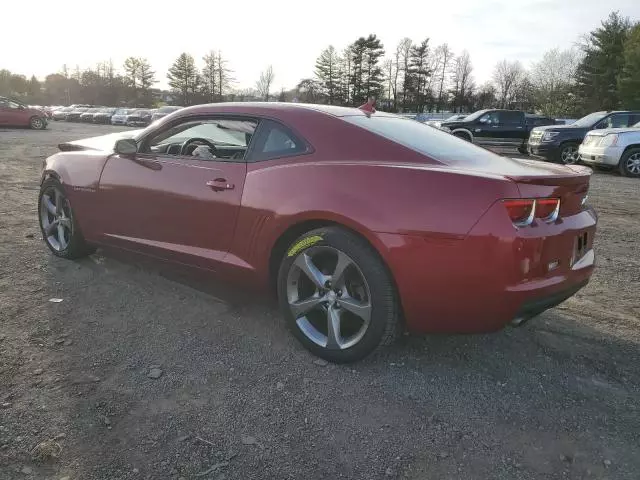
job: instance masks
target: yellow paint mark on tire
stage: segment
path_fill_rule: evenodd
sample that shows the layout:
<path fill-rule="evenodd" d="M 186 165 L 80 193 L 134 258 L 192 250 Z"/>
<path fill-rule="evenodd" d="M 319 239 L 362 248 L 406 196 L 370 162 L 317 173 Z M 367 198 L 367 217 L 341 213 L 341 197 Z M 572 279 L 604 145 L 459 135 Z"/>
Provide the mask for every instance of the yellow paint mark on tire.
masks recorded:
<path fill-rule="evenodd" d="M 287 253 L 288 258 L 294 256 L 304 249 L 309 247 L 323 240 L 321 236 L 317 235 L 307 237 L 302 239 L 292 246 Z"/>

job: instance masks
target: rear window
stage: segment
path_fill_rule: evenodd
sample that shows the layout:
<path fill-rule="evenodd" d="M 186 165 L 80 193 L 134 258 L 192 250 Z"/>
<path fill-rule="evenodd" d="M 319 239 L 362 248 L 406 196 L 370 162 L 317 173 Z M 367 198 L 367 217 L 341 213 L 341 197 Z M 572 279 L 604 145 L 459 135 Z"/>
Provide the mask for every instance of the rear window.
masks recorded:
<path fill-rule="evenodd" d="M 391 116 L 347 116 L 342 119 L 425 155 L 433 159 L 448 165 L 479 166 L 495 162 L 497 155 L 471 143 L 460 139 L 448 133 L 414 120 Z"/>

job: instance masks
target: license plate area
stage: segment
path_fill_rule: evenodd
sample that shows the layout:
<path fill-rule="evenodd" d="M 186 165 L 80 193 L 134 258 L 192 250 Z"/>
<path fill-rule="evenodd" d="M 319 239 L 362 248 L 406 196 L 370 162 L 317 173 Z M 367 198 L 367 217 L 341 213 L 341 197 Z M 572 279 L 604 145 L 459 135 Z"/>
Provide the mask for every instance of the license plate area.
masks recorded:
<path fill-rule="evenodd" d="M 589 249 L 589 240 L 590 240 L 588 232 L 583 232 L 574 238 L 574 244 L 573 253 L 571 261 L 571 267 L 578 261 L 586 254 Z"/>

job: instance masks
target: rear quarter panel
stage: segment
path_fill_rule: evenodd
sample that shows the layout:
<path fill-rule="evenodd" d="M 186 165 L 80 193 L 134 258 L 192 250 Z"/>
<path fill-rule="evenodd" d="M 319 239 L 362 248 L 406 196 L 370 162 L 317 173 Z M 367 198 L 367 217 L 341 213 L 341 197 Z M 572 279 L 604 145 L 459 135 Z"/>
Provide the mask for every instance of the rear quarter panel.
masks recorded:
<path fill-rule="evenodd" d="M 374 246 L 386 261 L 387 247 L 380 239 L 379 233 L 419 236 L 442 240 L 462 240 L 486 210 L 499 198 L 520 196 L 514 183 L 497 177 L 464 174 L 433 165 L 351 162 L 317 162 L 309 156 L 301 160 L 264 162 L 250 165 L 246 180 L 233 248 L 231 254 L 241 260 L 243 265 L 256 272 L 259 282 L 268 282 L 268 265 L 271 252 L 277 240 L 289 227 L 305 221 L 322 220 L 341 224 L 361 234 Z"/>

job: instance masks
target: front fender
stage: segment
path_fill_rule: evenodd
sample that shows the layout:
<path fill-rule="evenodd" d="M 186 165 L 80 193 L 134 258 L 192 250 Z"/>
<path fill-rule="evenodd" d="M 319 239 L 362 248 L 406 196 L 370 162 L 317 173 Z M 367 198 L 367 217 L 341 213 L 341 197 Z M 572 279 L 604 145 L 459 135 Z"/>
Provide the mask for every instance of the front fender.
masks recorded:
<path fill-rule="evenodd" d="M 41 181 L 52 176 L 60 181 L 72 206 L 76 220 L 79 224 L 85 238 L 90 239 L 93 234 L 94 227 L 91 221 L 93 217 L 92 213 L 96 205 L 100 177 L 108 156 L 105 152 L 88 151 L 60 152 L 47 158 L 44 163 Z"/>

